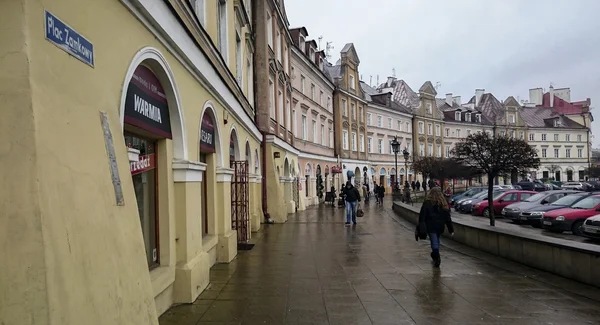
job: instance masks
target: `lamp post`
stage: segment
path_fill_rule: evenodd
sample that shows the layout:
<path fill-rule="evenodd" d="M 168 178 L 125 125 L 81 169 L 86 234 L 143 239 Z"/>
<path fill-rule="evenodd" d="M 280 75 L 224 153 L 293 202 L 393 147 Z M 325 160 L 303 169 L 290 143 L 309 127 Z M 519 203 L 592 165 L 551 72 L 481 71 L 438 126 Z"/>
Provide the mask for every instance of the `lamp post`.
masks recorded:
<path fill-rule="evenodd" d="M 393 140 L 391 142 L 392 149 L 395 155 L 395 180 L 394 178 L 395 184 L 392 184 L 393 188 L 393 197 L 396 197 L 398 194 L 398 154 L 400 150 L 400 144 L 397 140 L 397 139 L 396 135 Z"/>
<path fill-rule="evenodd" d="M 405 178 L 407 182 L 408 180 L 408 170 L 407 165 L 410 154 L 406 147 L 403 151 L 403 154 L 405 162 Z"/>

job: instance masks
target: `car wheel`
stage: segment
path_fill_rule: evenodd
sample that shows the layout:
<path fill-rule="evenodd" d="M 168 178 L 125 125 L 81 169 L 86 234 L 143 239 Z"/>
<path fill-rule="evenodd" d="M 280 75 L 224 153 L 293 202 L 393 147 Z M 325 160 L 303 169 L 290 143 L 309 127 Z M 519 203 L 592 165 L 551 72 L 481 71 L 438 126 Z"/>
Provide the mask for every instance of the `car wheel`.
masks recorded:
<path fill-rule="evenodd" d="M 581 236 L 582 234 L 583 221 L 579 220 L 581 221 L 576 221 L 572 226 L 572 232 L 574 235 Z"/>
<path fill-rule="evenodd" d="M 490 210 L 489 208 L 485 208 L 483 211 L 483 216 L 487 218 L 491 217 L 490 216 Z"/>

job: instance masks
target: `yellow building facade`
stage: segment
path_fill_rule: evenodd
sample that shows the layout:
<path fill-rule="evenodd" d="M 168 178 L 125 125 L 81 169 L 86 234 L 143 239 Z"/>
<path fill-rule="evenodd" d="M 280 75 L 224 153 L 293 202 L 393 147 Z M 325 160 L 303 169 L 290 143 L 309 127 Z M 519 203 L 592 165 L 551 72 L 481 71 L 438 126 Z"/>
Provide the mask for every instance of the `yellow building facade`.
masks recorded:
<path fill-rule="evenodd" d="M 157 317 L 173 304 L 193 302 L 209 282 L 209 267 L 218 262 L 229 263 L 237 254 L 238 243 L 248 241 L 251 231 L 260 228 L 263 212 L 259 202 L 262 178 L 260 144 L 264 138 L 254 124 L 252 48 L 249 9 L 240 1 L 199 2 L 144 0 L 125 0 L 112 2 L 51 0 L 42 1 L 10 0 L 0 3 L 0 95 L 3 115 L 0 163 L 4 188 L 0 226 L 4 231 L 2 256 L 6 262 L 0 275 L 0 291 L 12 293 L 0 297 L 0 320 L 7 324 L 157 324 Z"/>

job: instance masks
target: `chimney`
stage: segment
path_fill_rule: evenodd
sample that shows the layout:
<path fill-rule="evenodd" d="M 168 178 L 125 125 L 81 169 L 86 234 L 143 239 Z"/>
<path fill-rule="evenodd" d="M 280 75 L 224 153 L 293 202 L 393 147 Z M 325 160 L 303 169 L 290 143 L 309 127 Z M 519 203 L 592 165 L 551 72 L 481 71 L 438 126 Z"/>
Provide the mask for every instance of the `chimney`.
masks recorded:
<path fill-rule="evenodd" d="M 485 89 L 476 89 L 475 98 L 475 104 L 476 108 L 478 105 L 479 107 L 480 101 L 485 91 Z"/>
<path fill-rule="evenodd" d="M 535 88 L 529 90 L 529 102 L 537 106 L 542 104 L 543 95 L 543 91 L 542 88 Z"/>
<path fill-rule="evenodd" d="M 388 77 L 387 80 L 387 87 L 392 87 L 392 85 L 395 80 L 395 78 L 393 77 Z"/>
<path fill-rule="evenodd" d="M 462 104 L 461 100 L 461 96 L 454 96 L 453 98 L 453 102 L 460 106 Z"/>
<path fill-rule="evenodd" d="M 446 93 L 446 103 L 450 106 L 452 107 L 453 101 L 452 93 L 448 93 L 447 95 Z"/>
<path fill-rule="evenodd" d="M 550 103 L 550 107 L 554 107 L 554 88 L 551 84 L 549 90 Z"/>

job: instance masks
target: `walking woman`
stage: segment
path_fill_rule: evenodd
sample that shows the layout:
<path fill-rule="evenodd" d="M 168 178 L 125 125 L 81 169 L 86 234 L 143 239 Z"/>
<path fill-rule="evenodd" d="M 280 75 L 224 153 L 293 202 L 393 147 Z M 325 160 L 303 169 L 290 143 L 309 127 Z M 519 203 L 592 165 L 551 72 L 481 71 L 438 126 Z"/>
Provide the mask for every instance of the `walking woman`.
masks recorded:
<path fill-rule="evenodd" d="M 429 237 L 432 251 L 431 256 L 435 267 L 439 267 L 441 263 L 440 250 L 440 238 L 446 226 L 452 237 L 454 235 L 454 231 L 448 204 L 439 187 L 435 187 L 430 190 L 421 208 L 419 216 L 419 222 L 417 231 L 420 238 L 424 239 L 427 235 Z"/>

